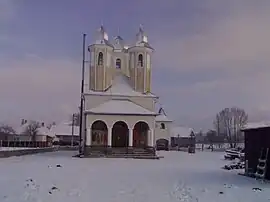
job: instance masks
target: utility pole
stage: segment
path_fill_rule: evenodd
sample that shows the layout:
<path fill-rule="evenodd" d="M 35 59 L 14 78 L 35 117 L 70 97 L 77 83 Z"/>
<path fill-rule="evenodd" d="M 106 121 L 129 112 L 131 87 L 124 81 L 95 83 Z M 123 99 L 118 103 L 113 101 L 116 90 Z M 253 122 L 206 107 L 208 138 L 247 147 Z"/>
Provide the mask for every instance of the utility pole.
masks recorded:
<path fill-rule="evenodd" d="M 79 154 L 82 154 L 82 146 L 83 148 L 82 141 L 83 125 L 83 113 L 84 97 L 84 81 L 85 65 L 85 46 L 86 34 L 83 34 L 83 50 L 82 67 L 81 89 L 80 104 L 80 122 L 79 139 Z"/>
<path fill-rule="evenodd" d="M 71 145 L 73 148 L 74 144 L 74 122 L 75 114 L 72 114 L 72 134 Z"/>
<path fill-rule="evenodd" d="M 177 138 L 177 150 L 180 151 L 180 135 L 178 133 Z"/>

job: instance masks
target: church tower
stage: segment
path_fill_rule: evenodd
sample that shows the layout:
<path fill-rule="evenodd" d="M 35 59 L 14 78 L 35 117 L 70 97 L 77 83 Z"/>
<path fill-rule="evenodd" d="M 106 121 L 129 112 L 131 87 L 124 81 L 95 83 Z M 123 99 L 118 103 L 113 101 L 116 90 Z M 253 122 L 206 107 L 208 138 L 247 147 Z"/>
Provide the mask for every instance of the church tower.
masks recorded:
<path fill-rule="evenodd" d="M 129 51 L 130 62 L 129 66 L 130 70 L 130 75 L 131 83 L 135 91 L 146 93 L 151 92 L 151 59 L 154 49 L 149 45 L 147 36 L 146 36 L 142 27 L 143 26 L 140 26 L 139 31 L 136 36 L 137 40 L 136 41 L 136 45 L 130 48 L 129 47 L 128 53 Z"/>
<path fill-rule="evenodd" d="M 127 45 L 126 47 L 123 38 L 119 35 L 114 38 L 113 46 L 114 44 L 114 56 L 115 72 L 116 74 L 121 73 L 127 76 L 129 75 L 128 72 L 129 69 L 128 68 L 129 54 L 128 56 Z"/>
<path fill-rule="evenodd" d="M 90 78 L 89 76 L 90 82 L 90 90 L 97 91 L 105 91 L 111 84 L 112 80 L 113 68 L 112 70 L 113 55 L 113 51 L 114 47 L 110 44 L 108 40 L 108 36 L 103 26 L 102 26 L 98 29 L 95 43 L 91 45 L 87 48 L 90 53 Z"/>

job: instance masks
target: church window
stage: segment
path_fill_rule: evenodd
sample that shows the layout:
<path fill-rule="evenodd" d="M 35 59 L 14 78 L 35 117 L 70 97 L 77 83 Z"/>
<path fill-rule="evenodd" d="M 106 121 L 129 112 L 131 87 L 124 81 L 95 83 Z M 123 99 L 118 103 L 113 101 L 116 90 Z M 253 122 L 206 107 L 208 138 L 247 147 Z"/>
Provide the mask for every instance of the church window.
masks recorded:
<path fill-rule="evenodd" d="M 99 52 L 98 59 L 98 65 L 103 65 L 103 53 L 101 52 Z"/>
<path fill-rule="evenodd" d="M 143 67 L 143 55 L 141 54 L 139 54 L 138 59 L 138 66 Z"/>
<path fill-rule="evenodd" d="M 166 124 L 162 123 L 161 122 L 160 129 L 165 129 L 165 125 Z"/>
<path fill-rule="evenodd" d="M 117 69 L 121 69 L 121 59 L 117 58 L 119 59 L 116 59 L 116 67 Z"/>

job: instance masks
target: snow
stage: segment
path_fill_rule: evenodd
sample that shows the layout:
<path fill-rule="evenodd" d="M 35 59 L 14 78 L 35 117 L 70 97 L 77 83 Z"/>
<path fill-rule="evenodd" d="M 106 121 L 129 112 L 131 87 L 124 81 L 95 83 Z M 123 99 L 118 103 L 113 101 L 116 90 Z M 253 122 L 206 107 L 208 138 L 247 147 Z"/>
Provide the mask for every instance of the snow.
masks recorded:
<path fill-rule="evenodd" d="M 165 158 L 158 160 L 113 159 L 89 159 L 71 158 L 74 152 L 61 152 L 47 153 L 28 156 L 13 157 L 0 160 L 0 169 L 2 173 L 0 180 L 0 202 L 57 202 L 61 201 L 70 202 L 78 201 L 83 202 L 93 201 L 98 202 L 124 202 L 128 201 L 145 202 L 225 202 L 231 201 L 236 202 L 243 202 L 266 201 L 270 201 L 270 185 L 262 183 L 251 178 L 245 177 L 238 175 L 235 170 L 229 171 L 220 168 L 228 162 L 223 159 L 223 153 L 207 152 L 198 152 L 194 154 L 190 154 L 183 152 L 160 152 Z M 262 191 L 252 190 L 259 187 Z M 57 167 L 58 163 L 62 167 Z"/>
<path fill-rule="evenodd" d="M 178 137 L 179 134 L 179 137 L 190 137 L 191 133 L 193 130 L 193 129 L 185 127 L 181 127 L 177 126 L 178 127 L 173 127 L 171 130 L 171 137 Z"/>
<path fill-rule="evenodd" d="M 163 114 L 158 114 L 160 115 L 156 116 L 155 120 L 158 122 L 172 122 L 172 120 L 170 120 L 167 116 Z"/>
<path fill-rule="evenodd" d="M 105 92 L 91 91 L 88 90 L 91 93 L 87 93 L 87 90 L 86 93 L 84 94 L 99 95 L 110 95 L 119 96 L 140 97 L 151 97 L 155 98 L 156 97 L 155 95 L 150 93 L 144 94 L 140 92 L 135 91 L 130 85 L 129 82 L 129 78 L 121 73 L 117 75 L 116 75 L 114 79 L 113 80 L 112 86 L 106 91 Z"/>
<path fill-rule="evenodd" d="M 253 123 L 251 122 L 246 124 L 242 129 L 243 130 L 255 129 L 262 128 L 270 127 L 270 121 L 266 122 L 267 121 L 263 122 L 253 122 Z"/>
<path fill-rule="evenodd" d="M 28 148 L 20 147 L 0 147 L 0 151 L 9 151 L 20 150 L 33 149 L 33 148 L 26 147 Z"/>
<path fill-rule="evenodd" d="M 156 113 L 146 109 L 128 100 L 114 99 L 109 101 L 108 101 L 98 106 L 87 111 L 86 112 L 101 114 L 123 114 L 142 115 L 155 115 Z"/>

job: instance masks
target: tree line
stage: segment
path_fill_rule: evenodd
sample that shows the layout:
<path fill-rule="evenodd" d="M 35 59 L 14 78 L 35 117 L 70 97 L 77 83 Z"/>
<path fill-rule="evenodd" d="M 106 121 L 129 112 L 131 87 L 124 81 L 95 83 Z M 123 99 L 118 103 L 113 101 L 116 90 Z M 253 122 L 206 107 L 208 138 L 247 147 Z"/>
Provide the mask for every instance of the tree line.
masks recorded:
<path fill-rule="evenodd" d="M 208 143 L 213 144 L 225 143 L 225 142 L 229 143 L 231 148 L 235 148 L 239 142 L 243 141 L 244 137 L 243 138 L 243 133 L 241 132 L 241 128 L 247 123 L 248 119 L 248 114 L 244 111 L 246 110 L 236 107 L 233 107 L 229 108 L 225 108 L 218 113 L 217 113 L 213 122 L 214 129 L 210 130 L 206 133 L 206 138 L 208 142 Z"/>
<path fill-rule="evenodd" d="M 21 126 L 25 125 L 25 127 L 21 134 L 23 135 L 27 135 L 31 137 L 31 141 L 34 142 L 36 141 L 36 136 L 38 135 L 40 127 L 45 127 L 49 130 L 50 130 L 52 126 L 56 125 L 55 121 L 45 126 L 46 125 L 42 122 L 40 122 L 33 120 L 27 121 L 29 120 L 22 119 L 21 122 Z M 13 127 L 7 124 L 1 124 L 0 127 L 0 135 L 13 135 L 17 134 L 17 133 Z"/>

